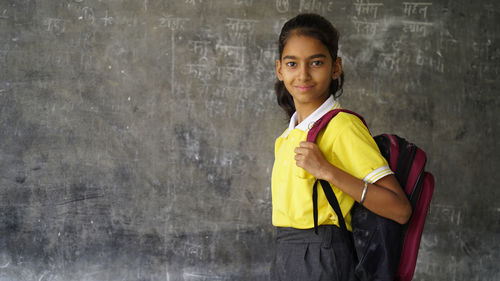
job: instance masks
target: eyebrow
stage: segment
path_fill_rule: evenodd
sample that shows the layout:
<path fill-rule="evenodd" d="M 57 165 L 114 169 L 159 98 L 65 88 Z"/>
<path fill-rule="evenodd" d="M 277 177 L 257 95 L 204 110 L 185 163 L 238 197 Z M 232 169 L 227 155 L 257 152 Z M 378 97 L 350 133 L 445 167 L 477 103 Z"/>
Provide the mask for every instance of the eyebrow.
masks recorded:
<path fill-rule="evenodd" d="M 313 54 L 315 55 L 311 55 L 311 56 L 307 58 L 309 59 L 320 58 L 326 58 L 326 55 L 322 54 Z M 289 55 L 285 56 L 281 59 L 287 59 L 296 60 L 297 58 L 297 57 L 292 55 Z"/>

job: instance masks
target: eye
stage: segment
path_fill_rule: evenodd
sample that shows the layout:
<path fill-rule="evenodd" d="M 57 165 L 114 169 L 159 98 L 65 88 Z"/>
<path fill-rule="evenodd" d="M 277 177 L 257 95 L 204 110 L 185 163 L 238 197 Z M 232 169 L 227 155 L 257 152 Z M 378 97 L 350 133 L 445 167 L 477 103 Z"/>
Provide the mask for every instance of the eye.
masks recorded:
<path fill-rule="evenodd" d="M 288 62 L 285 64 L 289 67 L 295 67 L 296 65 L 296 63 L 294 62 Z"/>
<path fill-rule="evenodd" d="M 318 61 L 314 61 L 310 64 L 312 64 L 312 66 L 321 66 L 323 63 L 323 61 L 316 60 Z"/>

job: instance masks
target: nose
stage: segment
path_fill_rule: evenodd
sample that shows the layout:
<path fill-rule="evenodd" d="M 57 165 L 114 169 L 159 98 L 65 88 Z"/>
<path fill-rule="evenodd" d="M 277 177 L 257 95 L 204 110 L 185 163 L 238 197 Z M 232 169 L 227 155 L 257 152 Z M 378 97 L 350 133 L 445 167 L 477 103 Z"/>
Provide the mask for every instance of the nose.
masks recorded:
<path fill-rule="evenodd" d="M 298 75 L 299 75 L 299 79 L 302 81 L 306 81 L 310 79 L 310 70 L 307 64 L 301 64 Z"/>

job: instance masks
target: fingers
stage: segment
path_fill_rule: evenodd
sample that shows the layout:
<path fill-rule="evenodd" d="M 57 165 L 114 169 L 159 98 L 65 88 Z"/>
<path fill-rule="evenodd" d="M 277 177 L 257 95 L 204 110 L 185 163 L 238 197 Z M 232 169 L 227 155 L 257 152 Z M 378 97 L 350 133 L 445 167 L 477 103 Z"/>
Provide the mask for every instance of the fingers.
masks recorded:
<path fill-rule="evenodd" d="M 294 149 L 295 154 L 294 158 L 298 167 L 302 167 L 303 169 L 304 163 L 304 162 L 311 151 L 310 149 L 299 146 Z"/>
<path fill-rule="evenodd" d="M 307 165 L 307 157 L 305 155 L 297 154 L 294 157 L 296 165 L 301 168 L 302 168 L 306 169 Z"/>
<path fill-rule="evenodd" d="M 305 142 L 300 142 L 299 146 L 294 149 L 294 152 L 299 154 L 303 154 L 309 152 L 307 151 L 311 150 L 315 148 L 316 144 L 311 142 L 307 142 L 303 141 Z"/>
<path fill-rule="evenodd" d="M 294 159 L 296 160 L 296 164 L 300 167 L 303 167 L 308 158 L 310 160 L 313 159 L 317 159 L 315 151 L 317 147 L 315 143 L 307 142 L 304 141 L 299 144 L 299 146 L 294 149 L 295 154 Z"/>
<path fill-rule="evenodd" d="M 296 153 L 294 157 L 295 160 L 301 160 L 307 157 L 308 153 L 307 155 L 307 152 L 303 153 Z"/>
<path fill-rule="evenodd" d="M 313 148 L 317 145 L 316 144 L 312 142 L 303 141 L 299 143 L 299 147 L 308 148 Z"/>

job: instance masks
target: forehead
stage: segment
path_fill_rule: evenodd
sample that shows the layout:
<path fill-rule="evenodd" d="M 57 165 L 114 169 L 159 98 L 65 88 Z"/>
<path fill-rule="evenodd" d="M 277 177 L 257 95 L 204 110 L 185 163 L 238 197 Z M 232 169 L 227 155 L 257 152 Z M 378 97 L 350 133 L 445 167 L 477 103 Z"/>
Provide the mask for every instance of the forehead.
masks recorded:
<path fill-rule="evenodd" d="M 324 55 L 329 58 L 331 57 L 328 48 L 319 40 L 313 37 L 292 33 L 287 40 L 283 50 L 282 57 L 289 56 L 293 56 L 299 58 L 307 58 L 311 56 L 320 54 Z"/>

